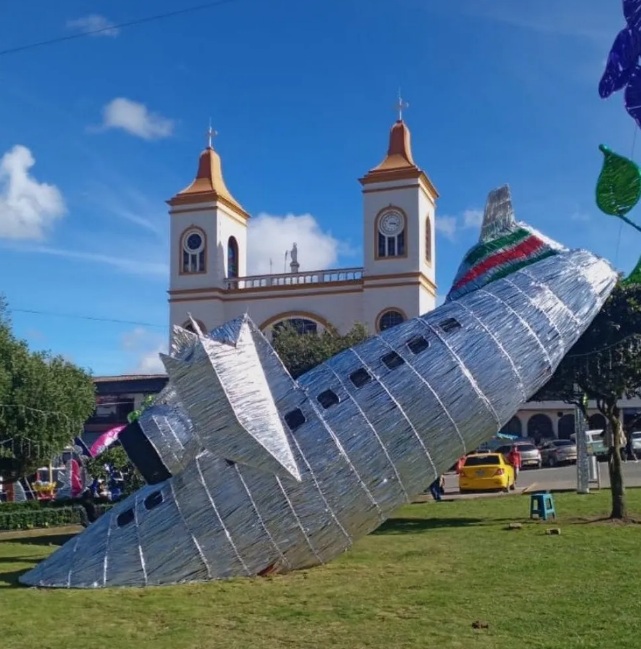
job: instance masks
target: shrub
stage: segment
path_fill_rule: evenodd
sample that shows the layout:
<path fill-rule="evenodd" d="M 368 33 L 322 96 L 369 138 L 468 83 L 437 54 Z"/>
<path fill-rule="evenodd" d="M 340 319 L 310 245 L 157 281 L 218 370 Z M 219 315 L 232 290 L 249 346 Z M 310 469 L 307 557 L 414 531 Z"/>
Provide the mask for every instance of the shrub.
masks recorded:
<path fill-rule="evenodd" d="M 53 527 L 77 524 L 81 524 L 83 520 L 83 513 L 82 508 L 78 506 L 68 507 L 45 507 L 38 509 L 28 507 L 24 507 L 20 510 L 9 511 L 5 513 L 4 505 L 0 507 L 0 530 L 18 530 Z"/>
<path fill-rule="evenodd" d="M 87 520 L 85 509 L 78 499 L 72 500 L 50 501 L 29 501 L 18 503 L 0 503 L 0 531 L 43 528 L 79 524 L 85 524 Z M 97 516 L 101 516 L 114 505 L 110 502 L 104 502 L 96 501 L 95 506 Z"/>

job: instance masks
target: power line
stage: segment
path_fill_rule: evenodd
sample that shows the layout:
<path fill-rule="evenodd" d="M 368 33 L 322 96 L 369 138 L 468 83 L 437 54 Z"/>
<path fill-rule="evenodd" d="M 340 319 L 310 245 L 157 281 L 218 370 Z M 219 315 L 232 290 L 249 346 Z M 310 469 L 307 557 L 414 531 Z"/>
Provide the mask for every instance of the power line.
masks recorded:
<path fill-rule="evenodd" d="M 112 318 L 103 318 L 91 316 L 46 311 L 31 309 L 20 309 L 10 308 L 9 312 L 24 313 L 57 317 L 86 320 L 100 322 L 104 322 L 142 326 L 158 328 L 166 328 L 166 325 L 138 321 L 124 320 Z"/>
<path fill-rule="evenodd" d="M 144 17 L 116 24 L 111 24 L 103 27 L 65 36 L 57 37 L 37 42 L 0 50 L 0 56 L 16 53 L 40 47 L 77 39 L 114 30 L 152 22 L 185 14 L 193 13 L 199 11 L 235 2 L 238 0 L 218 0 L 214 1 L 192 6 L 186 8 Z"/>
<path fill-rule="evenodd" d="M 603 352 L 614 348 L 619 346 L 628 340 L 633 338 L 637 338 L 641 337 L 641 334 L 635 333 L 627 336 L 616 342 L 602 348 L 588 352 L 579 354 L 568 354 L 565 358 L 576 358 L 597 355 Z"/>

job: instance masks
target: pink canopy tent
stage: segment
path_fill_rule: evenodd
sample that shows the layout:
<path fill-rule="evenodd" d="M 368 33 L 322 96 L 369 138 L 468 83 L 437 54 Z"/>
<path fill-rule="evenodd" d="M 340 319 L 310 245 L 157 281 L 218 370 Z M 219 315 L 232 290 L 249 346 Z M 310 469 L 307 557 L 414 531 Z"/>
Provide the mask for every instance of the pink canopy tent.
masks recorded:
<path fill-rule="evenodd" d="M 98 456 L 117 440 L 119 434 L 125 427 L 125 425 L 121 425 L 110 429 L 99 436 L 89 449 L 89 451 L 92 457 Z"/>

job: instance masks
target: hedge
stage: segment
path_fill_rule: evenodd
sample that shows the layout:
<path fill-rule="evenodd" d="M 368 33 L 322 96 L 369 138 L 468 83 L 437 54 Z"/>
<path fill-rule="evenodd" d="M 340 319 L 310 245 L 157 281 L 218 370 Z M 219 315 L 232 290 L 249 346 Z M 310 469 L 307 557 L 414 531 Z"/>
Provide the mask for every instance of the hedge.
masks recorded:
<path fill-rule="evenodd" d="M 0 505 L 0 530 L 18 530 L 53 527 L 60 526 L 82 524 L 84 510 L 80 506 L 47 508 L 34 509 L 25 507 L 21 510 L 15 511 L 4 512 L 5 505 Z"/>
<path fill-rule="evenodd" d="M 61 526 L 87 524 L 86 509 L 75 501 L 67 500 L 65 501 L 50 501 L 46 502 L 32 501 L 27 501 L 20 503 L 0 503 L 0 531 L 31 529 Z M 95 503 L 96 512 L 99 517 L 114 505 L 111 503 Z"/>

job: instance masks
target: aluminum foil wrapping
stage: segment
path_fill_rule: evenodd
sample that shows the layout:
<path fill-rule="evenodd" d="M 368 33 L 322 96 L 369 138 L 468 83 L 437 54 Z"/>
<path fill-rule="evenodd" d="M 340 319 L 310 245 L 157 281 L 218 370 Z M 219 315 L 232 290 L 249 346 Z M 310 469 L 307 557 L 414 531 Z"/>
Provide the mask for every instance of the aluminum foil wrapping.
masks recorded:
<path fill-rule="evenodd" d="M 523 256 L 510 260 L 500 256 L 501 275 L 488 271 L 488 256 L 502 251 L 491 244 L 526 226 L 514 224 L 509 196 L 504 188 L 490 195 L 482 236 L 476 254 L 468 255 L 458 279 L 460 295 L 428 314 L 406 322 L 341 353 L 294 381 L 262 334 L 246 315 L 204 336 L 177 332 L 170 356 L 164 358 L 171 385 L 141 419 L 134 434 L 149 443 L 149 455 L 137 455 L 141 465 L 152 455 L 169 477 L 130 496 L 21 578 L 24 584 L 54 587 L 144 586 L 283 572 L 328 562 L 382 523 L 397 507 L 418 495 L 460 456 L 493 436 L 550 377 L 561 359 L 590 323 L 615 285 L 616 273 L 606 262 L 585 251 L 570 251 L 534 235 Z M 475 280 L 467 288 L 459 281 L 467 276 Z M 538 240 L 547 246 L 542 256 Z"/>

